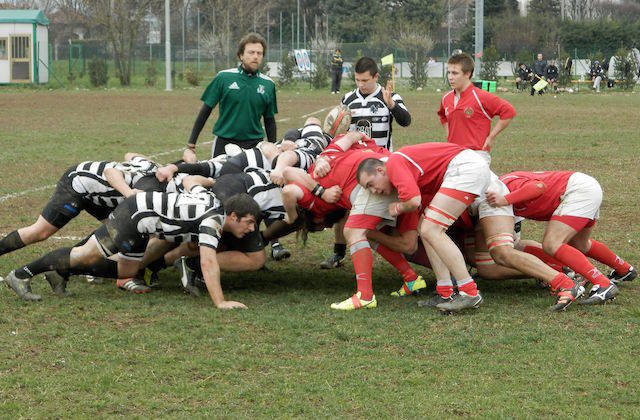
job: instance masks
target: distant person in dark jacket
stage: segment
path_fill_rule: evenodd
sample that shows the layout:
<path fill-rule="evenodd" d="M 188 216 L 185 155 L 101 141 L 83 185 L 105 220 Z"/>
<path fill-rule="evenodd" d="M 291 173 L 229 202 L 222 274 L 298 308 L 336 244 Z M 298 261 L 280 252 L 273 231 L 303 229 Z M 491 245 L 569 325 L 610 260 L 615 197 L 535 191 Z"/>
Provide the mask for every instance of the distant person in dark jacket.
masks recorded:
<path fill-rule="evenodd" d="M 341 79 L 342 77 L 343 59 L 342 54 L 340 49 L 336 49 L 332 57 L 331 62 L 331 93 L 334 94 L 338 93 L 340 90 Z"/>
<path fill-rule="evenodd" d="M 520 61 L 517 72 L 516 83 L 516 88 L 519 90 L 524 90 L 531 79 L 532 75 L 532 69 L 525 64 Z"/>
<path fill-rule="evenodd" d="M 556 65 L 555 60 L 551 60 L 548 65 L 545 72 L 545 77 L 548 83 L 553 87 L 554 91 L 558 92 L 557 91 L 558 87 L 557 89 L 559 71 L 557 66 Z"/>
<path fill-rule="evenodd" d="M 592 65 L 590 71 L 590 76 L 593 83 L 592 87 L 598 94 L 600 91 L 600 84 L 604 75 L 604 71 L 601 66 L 599 61 L 595 60 Z"/>
<path fill-rule="evenodd" d="M 543 60 L 543 56 L 541 53 L 537 53 L 537 58 L 533 66 L 533 78 L 531 82 L 531 91 L 530 93 L 532 97 L 535 92 L 534 85 L 540 81 L 545 75 L 546 69 L 548 65 L 546 60 Z M 543 92 L 542 89 L 537 92 L 541 96 Z"/>

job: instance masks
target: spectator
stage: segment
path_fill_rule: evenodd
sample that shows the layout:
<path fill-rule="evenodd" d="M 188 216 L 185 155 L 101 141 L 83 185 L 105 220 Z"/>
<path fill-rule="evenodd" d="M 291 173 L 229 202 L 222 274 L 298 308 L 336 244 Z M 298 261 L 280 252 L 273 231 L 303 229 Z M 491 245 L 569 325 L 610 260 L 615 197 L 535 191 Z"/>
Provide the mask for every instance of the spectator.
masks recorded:
<path fill-rule="evenodd" d="M 531 82 L 531 89 L 530 93 L 532 97 L 535 92 L 534 85 L 542 79 L 545 75 L 547 66 L 548 66 L 546 60 L 543 60 L 543 56 L 541 53 L 537 53 L 537 58 L 533 66 L 533 78 Z M 541 96 L 543 92 L 542 89 L 537 92 Z"/>
<path fill-rule="evenodd" d="M 343 69 L 343 60 L 342 55 L 340 49 L 336 49 L 332 57 L 331 62 L 331 82 L 332 80 L 331 89 L 331 94 L 339 93 Z"/>
<path fill-rule="evenodd" d="M 593 83 L 592 87 L 598 94 L 600 91 L 600 84 L 604 75 L 604 72 L 598 60 L 595 60 L 592 65 L 590 71 L 590 76 Z"/>
<path fill-rule="evenodd" d="M 551 60 L 548 65 L 545 72 L 545 77 L 548 83 L 552 86 L 553 86 L 554 91 L 557 92 L 558 77 L 559 71 L 557 66 L 556 65 L 555 60 Z"/>
<path fill-rule="evenodd" d="M 532 69 L 525 64 L 520 62 L 518 66 L 516 81 L 516 88 L 519 90 L 524 90 L 531 79 L 532 75 Z"/>

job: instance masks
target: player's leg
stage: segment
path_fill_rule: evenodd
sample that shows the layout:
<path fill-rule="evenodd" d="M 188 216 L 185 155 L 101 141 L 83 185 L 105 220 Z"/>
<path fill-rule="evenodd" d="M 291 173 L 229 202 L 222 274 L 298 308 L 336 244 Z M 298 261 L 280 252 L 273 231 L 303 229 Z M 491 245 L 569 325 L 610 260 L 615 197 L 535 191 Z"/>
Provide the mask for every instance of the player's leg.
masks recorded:
<path fill-rule="evenodd" d="M 320 267 L 323 269 L 329 269 L 336 268 L 342 265 L 346 255 L 347 241 L 344 235 L 343 231 L 348 215 L 344 215 L 346 216 L 335 224 L 333 228 L 334 232 L 334 239 L 333 254 L 329 256 L 326 260 L 320 263 Z"/>

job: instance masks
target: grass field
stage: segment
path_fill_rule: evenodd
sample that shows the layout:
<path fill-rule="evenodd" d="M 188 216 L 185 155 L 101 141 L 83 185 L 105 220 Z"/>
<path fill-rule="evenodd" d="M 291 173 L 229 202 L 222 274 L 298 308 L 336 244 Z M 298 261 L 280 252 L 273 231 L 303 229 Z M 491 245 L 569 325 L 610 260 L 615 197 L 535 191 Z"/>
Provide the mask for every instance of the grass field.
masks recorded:
<path fill-rule="evenodd" d="M 249 310 L 228 312 L 215 310 L 208 298 L 195 299 L 182 294 L 172 269 L 161 273 L 162 290 L 144 296 L 117 291 L 112 283 L 90 285 L 78 280 L 68 285 L 73 297 L 57 299 L 41 278 L 32 283 L 44 300 L 37 303 L 22 302 L 4 286 L 0 291 L 0 417 L 291 417 L 428 417 L 479 416 L 502 417 L 637 417 L 640 409 L 640 306 L 640 288 L 634 283 L 622 285 L 620 297 L 610 305 L 586 308 L 574 305 L 565 313 L 549 313 L 552 298 L 532 280 L 479 281 L 486 305 L 475 312 L 448 317 L 416 306 L 415 299 L 397 300 L 388 296 L 402 279 L 377 259 L 373 277 L 379 308 L 355 313 L 332 313 L 329 303 L 349 297 L 354 288 L 352 266 L 322 272 L 316 264 L 331 252 L 332 232 L 311 236 L 306 249 L 296 244 L 293 237 L 283 240 L 295 253 L 290 260 L 280 263 L 268 262 L 268 271 L 222 276 L 226 297 L 246 303 Z M 173 160 L 186 141 L 199 106 L 200 89 L 174 91 L 58 91 L 13 89 L 0 91 L 0 110 L 4 116 L 0 138 L 0 234 L 35 221 L 52 190 L 52 186 L 68 166 L 82 160 L 121 159 L 126 150 L 157 156 L 160 161 Z M 579 170 L 597 176 L 606 193 L 595 235 L 632 263 L 640 264 L 640 188 L 638 112 L 640 97 L 637 93 L 530 96 L 505 93 L 519 114 L 497 143 L 493 153 L 493 171 L 558 169 Z M 413 115 L 411 127 L 394 129 L 396 146 L 444 138 L 436 117 L 439 93 L 401 93 Z M 278 132 L 301 125 L 303 116 L 331 105 L 338 99 L 325 92 L 279 92 Z M 61 237 L 0 257 L 0 275 L 56 247 L 67 246 L 96 227 L 96 222 L 84 214 L 59 233 Z M 527 222 L 523 236 L 540 240 L 541 225 Z M 201 144 L 198 155 L 206 158 L 210 146 Z M 419 268 L 434 287 L 432 272 Z M 199 143 L 212 139 L 204 131 Z"/>

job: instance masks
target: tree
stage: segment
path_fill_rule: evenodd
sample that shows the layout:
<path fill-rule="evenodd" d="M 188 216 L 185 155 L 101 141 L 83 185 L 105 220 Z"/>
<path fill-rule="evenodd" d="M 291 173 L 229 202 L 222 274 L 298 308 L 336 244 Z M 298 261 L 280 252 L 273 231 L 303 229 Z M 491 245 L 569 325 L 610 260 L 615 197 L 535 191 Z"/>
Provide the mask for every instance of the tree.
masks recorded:
<path fill-rule="evenodd" d="M 410 85 L 414 88 L 424 87 L 428 78 L 427 69 L 427 53 L 433 48 L 433 42 L 430 36 L 421 31 L 414 28 L 402 33 L 396 42 L 398 47 L 402 47 L 407 52 L 409 63 L 409 67 L 411 74 L 410 81 Z"/>
<path fill-rule="evenodd" d="M 556 17 L 560 15 L 561 11 L 560 2 L 562 0 L 531 0 L 528 5 L 528 13 L 535 15 L 548 15 Z"/>
<path fill-rule="evenodd" d="M 498 66 L 500 57 L 496 47 L 492 45 L 484 50 L 481 69 L 480 76 L 483 80 L 497 80 Z"/>
<path fill-rule="evenodd" d="M 135 42 L 144 19 L 152 0 L 86 0 L 94 21 L 105 30 L 107 40 L 113 51 L 116 72 L 122 86 L 129 86 L 131 82 L 131 69 Z"/>

